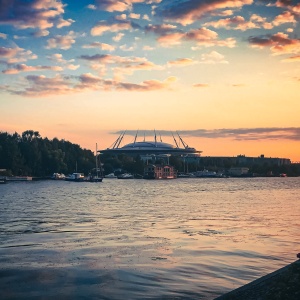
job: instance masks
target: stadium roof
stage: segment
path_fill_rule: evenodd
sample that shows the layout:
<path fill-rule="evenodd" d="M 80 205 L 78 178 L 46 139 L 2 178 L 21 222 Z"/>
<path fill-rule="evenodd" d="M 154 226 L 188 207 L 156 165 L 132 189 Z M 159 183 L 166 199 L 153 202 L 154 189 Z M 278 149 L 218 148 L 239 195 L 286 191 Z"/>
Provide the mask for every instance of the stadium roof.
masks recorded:
<path fill-rule="evenodd" d="M 173 138 L 176 145 L 172 145 L 172 144 L 161 141 L 157 141 L 156 132 L 153 141 L 147 141 L 145 140 L 141 141 L 137 141 L 137 132 L 133 142 L 120 147 L 122 141 L 125 134 L 123 131 L 111 147 L 104 150 L 100 150 L 101 153 L 116 154 L 141 155 L 152 154 L 156 155 L 163 154 L 179 155 L 198 154 L 198 155 L 203 151 L 199 151 L 194 148 L 188 146 L 182 139 L 178 134 L 179 141 L 177 142 L 173 134 Z M 180 148 L 180 142 L 183 145 Z"/>

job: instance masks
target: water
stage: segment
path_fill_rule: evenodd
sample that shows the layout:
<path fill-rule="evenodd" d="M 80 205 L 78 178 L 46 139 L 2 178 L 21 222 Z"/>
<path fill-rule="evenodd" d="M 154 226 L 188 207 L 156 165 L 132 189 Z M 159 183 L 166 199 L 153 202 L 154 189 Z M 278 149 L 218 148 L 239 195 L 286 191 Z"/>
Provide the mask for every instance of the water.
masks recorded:
<path fill-rule="evenodd" d="M 10 183 L 0 186 L 0 293 L 2 299 L 115 299 L 211 299 L 275 270 L 295 260 L 299 251 L 300 205 L 300 178 L 257 178 L 229 179 L 181 179 L 162 181 L 105 179 L 102 183 L 78 183 L 59 181 L 26 182 Z"/>

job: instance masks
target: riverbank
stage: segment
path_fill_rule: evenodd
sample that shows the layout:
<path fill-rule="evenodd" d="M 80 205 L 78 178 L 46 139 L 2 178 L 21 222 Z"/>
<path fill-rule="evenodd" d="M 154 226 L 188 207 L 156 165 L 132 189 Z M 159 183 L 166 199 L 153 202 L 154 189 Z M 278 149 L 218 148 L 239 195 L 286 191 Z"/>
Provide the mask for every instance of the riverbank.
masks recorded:
<path fill-rule="evenodd" d="M 237 299 L 250 300 L 275 300 L 273 299 L 283 300 L 287 299 L 292 300 L 296 300 L 300 299 L 300 260 L 298 260 L 276 271 L 264 276 L 230 292 L 215 299 L 216 300 L 233 300 Z"/>

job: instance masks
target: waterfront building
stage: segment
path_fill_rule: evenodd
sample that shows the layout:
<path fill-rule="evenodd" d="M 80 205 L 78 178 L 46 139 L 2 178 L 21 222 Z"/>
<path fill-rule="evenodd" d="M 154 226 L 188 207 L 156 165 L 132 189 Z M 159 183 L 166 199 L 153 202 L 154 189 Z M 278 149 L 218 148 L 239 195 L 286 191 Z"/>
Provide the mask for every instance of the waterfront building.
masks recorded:
<path fill-rule="evenodd" d="M 172 179 L 177 178 L 177 174 L 173 166 L 167 165 L 154 165 L 150 164 L 152 165 L 146 165 L 145 169 L 144 170 L 144 179 Z"/>

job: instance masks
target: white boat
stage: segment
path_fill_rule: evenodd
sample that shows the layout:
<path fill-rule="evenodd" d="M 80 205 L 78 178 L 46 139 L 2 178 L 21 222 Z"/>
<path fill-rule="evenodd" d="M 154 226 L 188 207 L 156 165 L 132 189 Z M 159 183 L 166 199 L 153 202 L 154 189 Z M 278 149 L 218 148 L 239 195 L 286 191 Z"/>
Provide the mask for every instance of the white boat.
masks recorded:
<path fill-rule="evenodd" d="M 202 171 L 198 171 L 194 173 L 196 177 L 205 178 L 207 178 L 218 177 L 216 172 L 212 171 L 209 171 L 205 169 Z"/>
<path fill-rule="evenodd" d="M 82 173 L 73 173 L 65 177 L 65 180 L 68 181 L 79 182 L 83 182 L 85 177 L 84 176 Z"/>
<path fill-rule="evenodd" d="M 117 176 L 118 179 L 133 179 L 134 177 L 132 174 L 128 173 L 124 173 L 122 174 Z"/>
<path fill-rule="evenodd" d="M 117 178 L 117 176 L 113 173 L 111 173 L 104 176 L 106 178 Z"/>
<path fill-rule="evenodd" d="M 56 180 L 64 180 L 66 176 L 62 173 L 53 173 L 53 176 L 52 174 L 51 179 Z"/>

